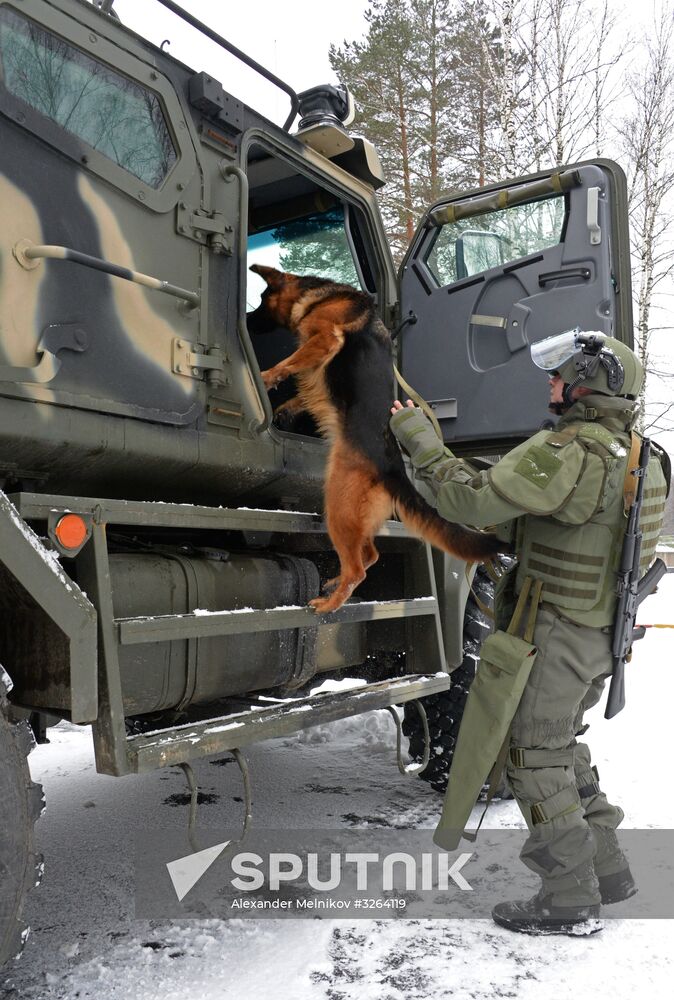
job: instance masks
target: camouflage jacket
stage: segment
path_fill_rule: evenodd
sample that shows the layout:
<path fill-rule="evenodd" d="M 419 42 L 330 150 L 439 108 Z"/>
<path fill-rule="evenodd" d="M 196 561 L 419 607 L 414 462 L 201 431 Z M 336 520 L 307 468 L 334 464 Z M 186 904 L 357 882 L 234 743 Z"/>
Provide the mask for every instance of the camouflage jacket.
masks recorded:
<path fill-rule="evenodd" d="M 391 418 L 391 429 L 410 456 L 416 475 L 431 489 L 438 511 L 449 520 L 495 530 L 503 538 L 513 542 L 519 561 L 516 586 L 518 592 L 526 575 L 543 581 L 542 599 L 579 624 L 601 627 L 611 624 L 615 606 L 615 580 L 625 526 L 623 491 L 631 441 L 630 436 L 635 404 L 625 398 L 591 394 L 574 403 L 552 430 L 542 430 L 506 455 L 490 469 L 478 471 L 463 459 L 456 458 L 438 439 L 421 410 L 402 410 Z M 642 571 L 651 563 L 662 522 L 667 485 L 657 454 L 649 465 L 641 522 L 643 532 Z"/>

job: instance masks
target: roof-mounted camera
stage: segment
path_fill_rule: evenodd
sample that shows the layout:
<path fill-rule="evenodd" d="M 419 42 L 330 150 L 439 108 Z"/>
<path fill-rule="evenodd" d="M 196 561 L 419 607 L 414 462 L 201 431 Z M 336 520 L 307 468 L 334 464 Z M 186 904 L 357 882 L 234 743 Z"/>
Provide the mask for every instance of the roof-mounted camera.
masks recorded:
<path fill-rule="evenodd" d="M 300 121 L 296 135 L 298 139 L 328 158 L 332 158 L 353 148 L 355 142 L 346 130 L 355 118 L 355 108 L 353 98 L 347 87 L 343 85 L 336 86 L 327 84 L 311 88 L 299 94 L 299 107 Z"/>
<path fill-rule="evenodd" d="M 355 117 L 355 107 L 352 95 L 346 86 L 341 84 L 337 86 L 325 84 L 317 86 L 304 91 L 299 94 L 299 112 L 300 116 L 299 131 L 320 123 L 330 123 L 337 124 L 346 129 L 353 121 Z"/>

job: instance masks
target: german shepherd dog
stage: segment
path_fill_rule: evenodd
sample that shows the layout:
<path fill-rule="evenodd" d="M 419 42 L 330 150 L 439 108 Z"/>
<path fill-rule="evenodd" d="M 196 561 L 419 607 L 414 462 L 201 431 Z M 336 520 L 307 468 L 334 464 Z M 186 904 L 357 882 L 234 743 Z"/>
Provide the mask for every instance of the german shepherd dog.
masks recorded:
<path fill-rule="evenodd" d="M 339 609 L 379 557 L 373 539 L 384 522 L 396 512 L 408 530 L 439 548 L 468 561 L 485 560 L 505 547 L 493 536 L 444 521 L 411 484 L 389 422 L 393 382 L 391 337 L 377 316 L 370 296 L 347 285 L 312 276 L 301 277 L 258 264 L 250 267 L 268 283 L 258 309 L 249 316 L 252 331 L 268 329 L 273 324 L 289 329 L 298 338 L 298 347 L 291 355 L 260 374 L 267 389 L 271 389 L 292 375 L 297 376 L 298 394 L 278 409 L 293 413 L 308 411 L 330 443 L 325 485 L 325 510 L 328 533 L 341 563 L 339 576 L 325 584 L 326 595 L 309 601 L 319 614 Z"/>

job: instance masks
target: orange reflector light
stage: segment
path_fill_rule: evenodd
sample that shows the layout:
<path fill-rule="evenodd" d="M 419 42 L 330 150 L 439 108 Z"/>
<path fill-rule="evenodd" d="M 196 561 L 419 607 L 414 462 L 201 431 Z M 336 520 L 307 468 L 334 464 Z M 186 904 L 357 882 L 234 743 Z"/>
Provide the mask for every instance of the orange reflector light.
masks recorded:
<path fill-rule="evenodd" d="M 68 549 L 77 549 L 83 544 L 87 536 L 87 525 L 80 515 L 69 513 L 61 517 L 56 524 L 54 531 L 55 536 L 63 548 Z"/>

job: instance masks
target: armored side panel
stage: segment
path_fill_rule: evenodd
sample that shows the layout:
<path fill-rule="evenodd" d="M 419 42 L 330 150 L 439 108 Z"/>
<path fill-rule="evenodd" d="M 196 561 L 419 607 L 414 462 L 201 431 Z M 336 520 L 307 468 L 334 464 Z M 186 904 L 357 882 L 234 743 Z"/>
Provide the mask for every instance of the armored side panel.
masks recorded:
<path fill-rule="evenodd" d="M 203 73 L 195 73 L 82 0 L 26 0 L 19 5 L 0 4 L 0 201 L 4 223 L 0 243 L 0 479 L 10 487 L 38 487 L 52 492 L 175 500 L 292 502 L 317 507 L 325 446 L 313 435 L 284 435 L 271 426 L 270 402 L 259 378 L 258 357 L 290 348 L 282 338 L 251 344 L 244 317 L 256 298 L 247 285 L 249 255 L 263 246 L 276 254 L 298 252 L 288 225 L 301 228 L 316 217 L 339 229 L 353 276 L 384 300 L 394 293 L 371 189 L 249 110 Z M 310 254 L 304 268 L 320 269 L 320 259 Z"/>

